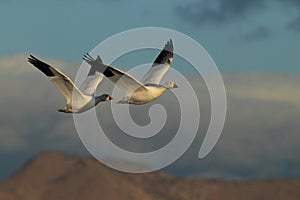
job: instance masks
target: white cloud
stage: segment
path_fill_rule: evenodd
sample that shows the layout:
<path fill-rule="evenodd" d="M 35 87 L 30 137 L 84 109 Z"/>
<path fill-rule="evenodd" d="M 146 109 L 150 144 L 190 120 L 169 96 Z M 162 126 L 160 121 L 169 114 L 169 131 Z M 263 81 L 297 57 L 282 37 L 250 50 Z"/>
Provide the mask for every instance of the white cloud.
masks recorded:
<path fill-rule="evenodd" d="M 300 106 L 300 95 L 299 91 L 300 85 L 300 75 L 296 74 L 287 74 L 265 73 L 238 73 L 236 74 L 231 74 L 225 75 L 225 83 L 227 87 L 227 92 L 240 98 L 249 99 L 253 99 L 267 101 L 273 101 L 285 103 L 291 103 Z"/>
<path fill-rule="evenodd" d="M 61 135 L 71 135 L 69 138 L 77 139 L 70 130 L 62 129 L 64 128 L 61 124 L 66 123 L 66 126 L 72 126 L 72 117 L 71 115 L 67 117 L 57 112 L 57 109 L 64 106 L 65 102 L 64 98 L 46 76 L 27 62 L 27 55 L 20 54 L 18 55 L 0 58 L 0 69 L 1 67 L 0 82 L 1 97 L 0 101 L 1 117 L 0 123 L 1 127 L 9 127 L 7 128 L 1 128 L 0 143 L 0 150 L 11 150 L 23 148 L 26 144 L 32 148 L 45 148 L 43 146 L 51 147 L 51 145 L 63 147 L 63 145 L 59 145 L 59 143 L 65 143 L 65 147 L 69 145 L 65 136 L 65 141 L 58 139 L 61 139 Z M 78 64 L 69 63 L 41 58 L 46 62 L 54 66 L 56 66 L 67 74 L 73 77 Z M 59 137 L 51 140 L 54 144 L 42 144 L 49 137 L 54 135 L 52 131 L 61 132 Z"/>
<path fill-rule="evenodd" d="M 169 170 L 188 175 L 232 177 L 266 177 L 292 175 L 293 176 L 300 175 L 297 170 L 300 164 L 300 159 L 298 155 L 300 151 L 299 143 L 300 139 L 299 132 L 300 126 L 298 121 L 300 117 L 300 75 L 295 74 L 257 73 L 230 73 L 223 75 L 228 97 L 228 113 L 223 133 L 215 149 L 204 160 L 200 160 L 196 157 L 210 118 L 209 103 L 209 95 L 203 87 L 204 83 L 193 78 L 190 79 L 197 92 L 200 103 L 201 114 L 200 131 L 192 147 L 183 158 L 174 164 Z M 61 150 L 71 152 L 85 152 L 84 148 L 79 139 L 74 127 L 72 116 L 55 111 L 65 103 L 63 97 L 43 74 L 27 63 L 27 55 L 17 55 L 9 57 L 0 58 L 0 87 L 1 91 L 0 106 L 1 114 L 0 127 L 0 151 L 8 153 L 20 150 L 34 152 L 47 149 L 54 150 Z M 166 131 L 162 136 L 168 139 L 160 139 L 157 143 L 153 140 L 154 144 L 145 145 L 141 143 L 136 143 L 118 136 L 120 132 L 113 122 L 100 118 L 107 128 L 113 132 L 112 137 L 117 140 L 124 139 L 123 143 L 134 145 L 138 148 L 146 147 L 148 151 L 152 146 L 159 147 L 172 138 Z M 74 77 L 79 65 L 48 59 L 43 59 L 48 63 L 59 66 L 58 68 Z M 146 113 L 133 109 L 137 116 L 143 115 Z M 172 130 L 172 123 L 169 122 L 167 131 Z M 100 106 L 96 110 L 107 111 L 107 109 Z M 165 102 L 168 96 L 164 96 L 161 102 Z"/>

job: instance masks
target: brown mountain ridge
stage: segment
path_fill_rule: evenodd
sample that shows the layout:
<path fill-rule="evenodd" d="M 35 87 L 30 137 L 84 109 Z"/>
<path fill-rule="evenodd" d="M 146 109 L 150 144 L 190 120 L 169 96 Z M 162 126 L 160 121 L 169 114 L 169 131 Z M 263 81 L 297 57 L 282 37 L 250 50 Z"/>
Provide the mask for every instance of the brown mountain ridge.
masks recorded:
<path fill-rule="evenodd" d="M 95 159 L 72 156 L 54 152 L 44 152 L 39 154 L 30 161 L 19 171 L 10 177 L 0 183 L 0 200 L 61 200 L 95 200 L 155 200 L 217 200 L 221 199 L 224 200 L 273 199 L 296 200 L 300 199 L 300 180 L 263 180 L 241 181 L 223 181 L 195 179 L 178 178 L 165 173 L 159 172 L 140 174 L 131 174 L 119 172 L 103 165 Z"/>

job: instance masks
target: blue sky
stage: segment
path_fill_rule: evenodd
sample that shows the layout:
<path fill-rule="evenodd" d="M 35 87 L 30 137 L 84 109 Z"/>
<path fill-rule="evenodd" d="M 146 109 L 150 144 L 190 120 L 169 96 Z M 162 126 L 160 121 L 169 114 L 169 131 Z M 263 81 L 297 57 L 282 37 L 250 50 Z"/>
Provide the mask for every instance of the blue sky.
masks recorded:
<path fill-rule="evenodd" d="M 209 120 L 209 96 L 203 88 L 204 82 L 193 82 L 200 102 L 202 122 L 196 141 L 186 155 L 166 170 L 177 175 L 196 176 L 211 178 L 257 178 L 300 177 L 299 167 L 300 163 L 299 127 L 300 99 L 300 61 L 299 57 L 300 47 L 300 2 L 296 0 L 255 0 L 251 1 L 241 0 L 161 1 L 113 0 L 87 0 L 39 1 L 35 0 L 21 1 L 0 0 L 0 86 L 2 93 L 0 100 L 1 119 L 0 124 L 0 179 L 6 177 L 22 166 L 26 160 L 42 150 L 56 150 L 76 154 L 88 154 L 75 131 L 74 123 L 71 116 L 62 115 L 56 111 L 65 101 L 48 80 L 25 61 L 28 54 L 33 54 L 44 59 L 74 77 L 74 63 L 77 70 L 83 54 L 92 50 L 98 43 L 115 34 L 132 28 L 152 26 L 174 29 L 191 37 L 200 43 L 212 57 L 222 73 L 227 91 L 228 103 L 228 111 L 224 131 L 215 149 L 204 160 L 195 160 Z M 130 59 L 123 58 L 119 59 L 130 65 Z M 160 101 L 164 104 L 169 96 L 163 96 Z M 99 105 L 98 111 L 108 109 Z M 110 128 L 109 119 L 105 120 Z M 143 57 L 140 63 L 144 63 Z"/>
<path fill-rule="evenodd" d="M 186 1 L 142 1 L 132 0 L 120 1 L 116 0 L 112 1 L 103 0 L 99 1 L 92 0 L 86 1 L 37 1 L 31 0 L 26 2 L 16 1 L 1 1 L 0 14 L 0 21 L 2 25 L 0 42 L 2 50 L 0 56 L 22 53 L 31 53 L 46 57 L 79 61 L 83 53 L 91 50 L 94 46 L 108 37 L 119 32 L 138 27 L 151 26 L 170 28 L 187 34 L 202 44 L 215 61 L 221 71 L 277 71 L 298 72 L 300 63 L 298 58 L 300 35 L 300 30 L 297 24 L 300 14 L 300 6 L 298 2 L 293 0 L 283 1 L 251 1 L 223 0 L 209 1 L 205 0 L 199 1 L 194 0 Z"/>

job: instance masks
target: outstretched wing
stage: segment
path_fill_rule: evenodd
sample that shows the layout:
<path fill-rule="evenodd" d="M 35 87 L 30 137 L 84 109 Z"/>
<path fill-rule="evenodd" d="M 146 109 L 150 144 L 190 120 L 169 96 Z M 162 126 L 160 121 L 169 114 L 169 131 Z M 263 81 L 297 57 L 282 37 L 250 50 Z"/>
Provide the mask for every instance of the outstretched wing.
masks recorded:
<path fill-rule="evenodd" d="M 128 94 L 132 93 L 138 88 L 147 90 L 144 85 L 129 74 L 121 70 L 114 67 L 108 66 L 107 67 L 103 74 L 111 81 Z"/>
<path fill-rule="evenodd" d="M 128 94 L 133 92 L 138 88 L 142 88 L 146 89 L 144 85 L 129 74 L 121 70 L 114 67 L 103 64 L 102 60 L 98 55 L 96 59 L 94 59 L 88 54 L 86 54 L 83 59 L 92 66 L 90 71 L 98 71 L 102 73 L 111 81 Z"/>
<path fill-rule="evenodd" d="M 43 62 L 31 55 L 28 59 L 28 63 L 29 62 L 38 69 L 44 73 L 48 77 L 64 96 L 66 99 L 68 105 L 72 102 L 72 95 L 76 95 L 76 98 L 82 98 L 82 100 L 84 100 L 84 96 L 83 95 L 74 84 L 70 79 L 70 78 L 65 75 L 57 69 Z"/>
<path fill-rule="evenodd" d="M 90 96 L 94 95 L 95 92 L 98 86 L 101 82 L 103 79 L 104 75 L 101 73 L 99 73 L 100 71 L 96 65 L 91 65 L 88 75 L 86 79 L 80 87 L 80 91 L 84 94 Z M 95 60 L 88 54 L 86 54 L 83 59 L 85 60 L 87 59 L 94 60 L 95 63 L 96 62 L 102 63 L 102 61 L 100 57 L 97 57 Z"/>
<path fill-rule="evenodd" d="M 93 96 L 96 90 L 98 85 L 100 84 L 103 79 L 104 75 L 99 73 L 97 74 L 88 76 L 81 86 L 79 87 L 81 88 L 79 88 L 82 93 L 89 96 Z"/>
<path fill-rule="evenodd" d="M 166 44 L 163 49 L 158 56 L 150 69 L 143 78 L 142 81 L 145 84 L 159 84 L 163 76 L 168 70 L 173 59 L 173 46 L 172 39 L 170 39 Z"/>

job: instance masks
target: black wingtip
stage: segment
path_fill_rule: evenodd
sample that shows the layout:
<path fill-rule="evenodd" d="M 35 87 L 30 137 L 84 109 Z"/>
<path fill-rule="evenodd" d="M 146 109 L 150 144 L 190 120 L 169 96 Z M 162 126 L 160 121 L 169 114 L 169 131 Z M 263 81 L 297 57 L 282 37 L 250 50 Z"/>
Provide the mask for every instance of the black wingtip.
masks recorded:
<path fill-rule="evenodd" d="M 152 66 L 157 66 L 161 64 L 168 64 L 170 65 L 172 60 L 170 58 L 174 57 L 173 56 L 173 43 L 171 37 L 167 42 L 162 50 L 158 56 L 155 60 Z"/>
<path fill-rule="evenodd" d="M 37 58 L 30 54 L 28 58 L 28 60 L 33 60 L 31 61 L 38 60 Z"/>
<path fill-rule="evenodd" d="M 173 42 L 171 38 L 170 37 L 169 42 L 168 40 L 163 49 L 164 50 L 168 51 L 173 52 L 174 48 L 173 47 Z"/>
<path fill-rule="evenodd" d="M 27 60 L 29 62 L 32 64 L 34 64 L 35 60 L 37 60 L 34 56 L 30 54 Z"/>
<path fill-rule="evenodd" d="M 47 64 L 41 61 L 32 55 L 31 54 L 28 58 L 28 62 L 30 63 L 45 74 L 46 76 L 51 77 L 56 75 L 50 70 L 50 65 Z"/>

